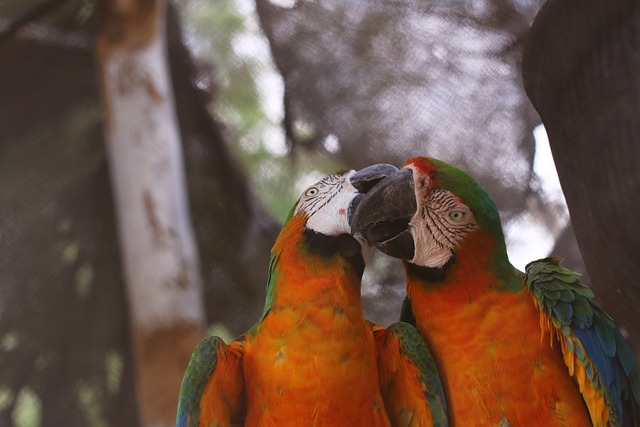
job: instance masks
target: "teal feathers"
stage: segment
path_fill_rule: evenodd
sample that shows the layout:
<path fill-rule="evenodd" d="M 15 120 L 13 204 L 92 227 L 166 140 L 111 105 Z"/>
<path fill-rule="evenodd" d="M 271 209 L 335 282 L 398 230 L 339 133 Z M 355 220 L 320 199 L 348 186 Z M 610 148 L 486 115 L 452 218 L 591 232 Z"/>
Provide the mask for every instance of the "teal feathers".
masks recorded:
<path fill-rule="evenodd" d="M 629 345 L 616 328 L 613 319 L 597 304 L 593 291 L 579 280 L 578 274 L 561 266 L 559 258 L 546 258 L 529 263 L 526 267 L 525 285 L 531 293 L 540 309 L 550 320 L 557 335 L 564 343 L 569 354 L 564 354 L 565 362 L 573 376 L 573 368 L 571 364 L 577 361 L 584 370 L 589 384 L 599 395 L 603 395 L 612 426 L 637 425 L 635 421 L 637 409 L 640 404 L 640 370 L 635 362 Z"/>

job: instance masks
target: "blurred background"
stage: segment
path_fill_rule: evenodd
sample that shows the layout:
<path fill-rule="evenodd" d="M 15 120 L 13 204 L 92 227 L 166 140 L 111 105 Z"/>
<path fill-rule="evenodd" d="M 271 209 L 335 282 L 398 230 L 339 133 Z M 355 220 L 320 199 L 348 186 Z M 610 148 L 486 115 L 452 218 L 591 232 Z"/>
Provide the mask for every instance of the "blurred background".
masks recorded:
<path fill-rule="evenodd" d="M 285 216 L 304 188 L 326 174 L 383 162 L 399 165 L 416 154 L 437 157 L 464 168 L 486 187 L 500 208 L 512 263 L 522 270 L 527 262 L 552 254 L 566 259 L 564 265 L 582 273 L 638 352 L 640 290 L 636 287 L 640 244 L 633 219 L 640 205 L 640 184 L 637 113 L 640 104 L 638 6 L 632 1 L 606 6 L 592 2 L 550 2 L 543 8 L 542 0 L 351 0 L 180 0 L 3 0 L 0 4 L 0 426 L 106 426 L 173 425 L 179 383 L 192 349 L 205 332 L 231 339 L 247 330 L 261 315 L 270 250 Z M 398 261 L 377 255 L 363 278 L 363 304 L 368 318 L 385 326 L 398 318 L 405 287 Z M 157 253 L 152 245 L 137 244 L 155 232 L 169 243 Z M 174 263 L 182 276 L 167 285 L 152 282 L 172 273 Z M 149 46 L 161 46 L 147 56 L 138 54 Z"/>

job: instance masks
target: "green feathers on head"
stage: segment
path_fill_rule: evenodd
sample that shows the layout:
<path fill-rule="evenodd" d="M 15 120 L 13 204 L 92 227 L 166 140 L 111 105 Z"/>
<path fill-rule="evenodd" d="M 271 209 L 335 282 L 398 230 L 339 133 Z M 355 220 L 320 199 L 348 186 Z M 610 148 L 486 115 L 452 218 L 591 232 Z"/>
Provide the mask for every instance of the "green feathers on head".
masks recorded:
<path fill-rule="evenodd" d="M 449 191 L 458 197 L 470 208 L 474 215 L 479 228 L 488 232 L 493 235 L 498 246 L 497 249 L 506 255 L 506 246 L 499 211 L 493 199 L 485 189 L 473 178 L 459 168 L 443 161 L 431 158 L 421 158 L 426 160 L 414 164 L 424 172 L 426 171 L 437 187 Z"/>
<path fill-rule="evenodd" d="M 438 187 L 449 191 L 459 197 L 473 212 L 480 227 L 481 228 L 490 232 L 495 236 L 497 240 L 504 240 L 501 222 L 498 209 L 494 201 L 487 191 L 473 178 L 459 168 L 451 164 L 429 157 L 429 161 L 433 166 L 431 177 L 438 183 Z"/>

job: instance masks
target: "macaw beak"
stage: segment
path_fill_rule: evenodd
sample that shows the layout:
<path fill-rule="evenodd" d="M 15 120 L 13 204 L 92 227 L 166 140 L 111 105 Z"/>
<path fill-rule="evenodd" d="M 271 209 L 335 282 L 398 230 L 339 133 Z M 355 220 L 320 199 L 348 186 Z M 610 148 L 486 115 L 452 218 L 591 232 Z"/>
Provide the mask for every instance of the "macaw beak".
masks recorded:
<path fill-rule="evenodd" d="M 415 245 L 409 222 L 417 212 L 417 206 L 412 171 L 408 168 L 389 175 L 376 183 L 373 187 L 367 190 L 365 195 L 359 200 L 355 209 L 349 219 L 353 235 L 367 242 L 390 256 L 410 260 L 414 258 Z"/>
<path fill-rule="evenodd" d="M 374 164 L 358 171 L 349 178 L 351 183 L 360 193 L 366 193 L 375 185 L 385 178 L 386 178 L 399 172 L 398 168 L 389 164 Z"/>
<path fill-rule="evenodd" d="M 362 169 L 358 171 L 349 178 L 351 184 L 358 192 L 358 193 L 351 202 L 348 211 L 347 218 L 350 225 L 351 223 L 351 217 L 366 193 L 378 183 L 384 179 L 398 172 L 398 168 L 389 164 L 375 164 Z"/>

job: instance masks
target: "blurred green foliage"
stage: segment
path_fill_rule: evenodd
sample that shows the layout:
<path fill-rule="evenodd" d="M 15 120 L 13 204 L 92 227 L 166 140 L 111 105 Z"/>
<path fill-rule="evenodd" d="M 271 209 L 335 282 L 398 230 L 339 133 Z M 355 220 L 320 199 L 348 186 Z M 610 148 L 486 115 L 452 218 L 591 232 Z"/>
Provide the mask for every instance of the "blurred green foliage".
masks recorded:
<path fill-rule="evenodd" d="M 282 113 L 283 85 L 282 78 L 274 68 L 268 43 L 259 26 L 253 1 L 247 0 L 220 0 L 213 2 L 202 0 L 188 0 L 179 4 L 187 43 L 198 58 L 213 66 L 212 74 L 215 81 L 208 89 L 213 92 L 214 98 L 210 108 L 213 114 L 226 125 L 227 138 L 252 180 L 251 186 L 256 195 L 278 222 L 283 220 L 305 187 L 321 176 L 345 168 L 338 161 L 325 153 L 305 152 L 303 157 L 292 154 L 286 143 L 282 126 Z"/>

